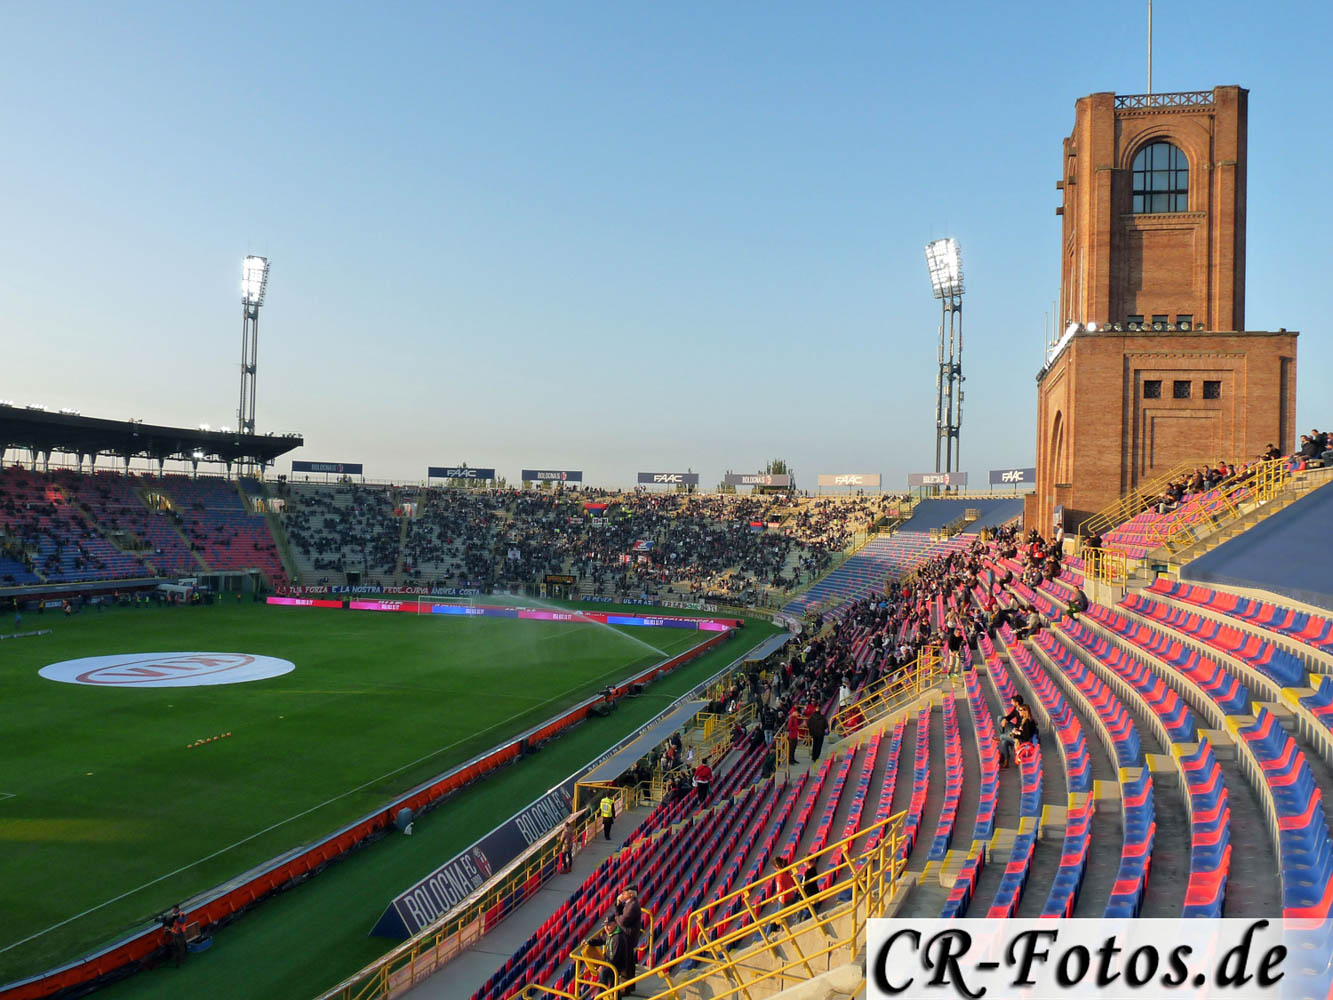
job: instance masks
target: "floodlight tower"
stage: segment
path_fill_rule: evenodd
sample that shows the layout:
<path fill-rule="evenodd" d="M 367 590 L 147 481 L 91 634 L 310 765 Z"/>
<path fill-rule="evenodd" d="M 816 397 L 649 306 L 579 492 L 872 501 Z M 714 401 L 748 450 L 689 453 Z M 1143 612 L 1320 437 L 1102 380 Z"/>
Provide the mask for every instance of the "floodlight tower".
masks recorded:
<path fill-rule="evenodd" d="M 963 389 L 962 357 L 963 353 L 962 297 L 964 288 L 960 249 L 956 240 L 949 238 L 932 241 L 925 250 L 934 297 L 941 301 L 942 313 L 938 354 L 936 423 L 937 427 L 935 472 L 959 472 L 960 443 L 959 436 L 962 415 Z M 944 462 L 941 469 L 942 445 Z"/>
<path fill-rule="evenodd" d="M 259 311 L 265 297 L 269 263 L 267 258 L 251 255 L 244 258 L 242 268 L 242 293 L 243 313 L 240 400 L 238 411 L 238 433 L 253 434 L 255 429 L 257 346 Z"/>

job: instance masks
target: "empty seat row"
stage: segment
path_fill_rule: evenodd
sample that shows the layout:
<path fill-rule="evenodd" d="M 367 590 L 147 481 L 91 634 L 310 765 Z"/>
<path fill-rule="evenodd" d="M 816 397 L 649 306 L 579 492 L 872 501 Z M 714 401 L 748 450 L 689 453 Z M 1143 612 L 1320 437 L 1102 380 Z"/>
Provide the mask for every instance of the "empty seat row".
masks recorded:
<path fill-rule="evenodd" d="M 1086 873 L 1089 849 L 1091 845 L 1091 828 L 1095 800 L 1088 794 L 1071 795 L 1066 815 L 1065 834 L 1060 861 L 1041 915 L 1045 917 L 1072 917 Z"/>
<path fill-rule="evenodd" d="M 929 787 L 930 763 L 930 750 L 929 729 L 931 710 L 928 705 L 918 713 L 916 721 L 916 743 L 914 759 L 912 792 L 903 829 L 903 843 L 899 857 L 907 859 L 914 849 L 919 832 Z"/>
<path fill-rule="evenodd" d="M 961 798 L 964 772 L 960 733 L 955 700 L 949 690 L 944 700 L 943 717 L 945 736 L 944 756 L 945 776 L 944 797 L 935 833 L 928 856 L 928 860 L 942 860 L 948 852 L 952 840 L 959 802 Z"/>
<path fill-rule="evenodd" d="M 1130 774 L 1131 769 L 1120 768 L 1120 776 L 1123 825 L 1123 837 L 1120 863 L 1104 915 L 1110 917 L 1139 917 L 1148 880 L 1156 829 L 1152 779 L 1148 767 L 1137 768 L 1137 774 Z"/>
<path fill-rule="evenodd" d="M 978 747 L 980 770 L 980 783 L 973 841 L 989 841 L 995 831 L 995 817 L 998 804 L 999 776 L 998 745 L 994 723 L 981 688 L 979 679 L 974 669 L 968 669 L 963 676 Z"/>
<path fill-rule="evenodd" d="M 1240 660 L 1271 680 L 1278 688 L 1303 686 L 1306 678 L 1306 668 L 1295 655 L 1262 638 L 1237 627 L 1227 626 L 1192 612 L 1132 593 L 1121 602 L 1123 607 Z"/>
<path fill-rule="evenodd" d="M 1229 794 L 1210 742 L 1203 738 L 1191 752 L 1179 747 L 1172 748 L 1185 779 L 1187 792 L 1186 803 L 1190 820 L 1191 850 L 1190 874 L 1182 912 L 1183 917 L 1217 918 L 1224 915 L 1224 904 L 1231 857 Z"/>
<path fill-rule="evenodd" d="M 1155 594 L 1211 610 L 1254 626 L 1289 638 L 1323 652 L 1333 654 L 1333 619 L 1301 611 L 1258 599 L 1245 598 L 1235 594 L 1159 577 L 1147 590 Z"/>
<path fill-rule="evenodd" d="M 1192 649 L 1158 629 L 1132 621 L 1124 615 L 1099 605 L 1091 605 L 1088 617 L 1148 654 L 1183 675 L 1226 715 L 1248 714 L 1251 699 L 1247 688 L 1234 676 L 1226 671 L 1215 661 Z"/>

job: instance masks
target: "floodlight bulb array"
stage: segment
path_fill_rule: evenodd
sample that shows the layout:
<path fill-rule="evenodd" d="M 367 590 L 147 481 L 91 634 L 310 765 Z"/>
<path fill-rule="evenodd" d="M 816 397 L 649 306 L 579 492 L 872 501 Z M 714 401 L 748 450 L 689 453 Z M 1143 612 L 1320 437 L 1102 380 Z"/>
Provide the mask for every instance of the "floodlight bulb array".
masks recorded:
<path fill-rule="evenodd" d="M 262 306 L 265 296 L 269 263 L 267 258 L 252 255 L 244 258 L 242 270 L 242 300 L 245 305 L 255 307 Z"/>
<path fill-rule="evenodd" d="M 962 295 L 964 290 L 963 274 L 959 244 L 955 239 L 948 238 L 933 241 L 925 246 L 926 256 L 934 297 L 942 299 Z"/>

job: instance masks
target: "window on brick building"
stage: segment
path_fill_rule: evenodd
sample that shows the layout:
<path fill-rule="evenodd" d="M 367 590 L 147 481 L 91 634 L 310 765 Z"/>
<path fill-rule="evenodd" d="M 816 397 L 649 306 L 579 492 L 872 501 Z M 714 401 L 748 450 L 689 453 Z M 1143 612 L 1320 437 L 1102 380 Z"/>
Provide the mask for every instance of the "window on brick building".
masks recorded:
<path fill-rule="evenodd" d="M 1203 399 L 1220 399 L 1221 395 L 1221 380 L 1205 380 L 1203 383 Z"/>
<path fill-rule="evenodd" d="M 1132 163 L 1132 183 L 1133 201 L 1132 210 L 1134 214 L 1188 212 L 1188 162 L 1184 154 L 1178 147 L 1166 142 L 1156 142 L 1146 146 L 1137 153 Z"/>
<path fill-rule="evenodd" d="M 1192 383 L 1188 380 L 1175 380 L 1173 384 L 1173 398 L 1178 399 L 1187 399 L 1191 398 L 1191 389 Z"/>
<path fill-rule="evenodd" d="M 1146 399 L 1156 399 L 1161 398 L 1162 381 L 1158 380 L 1144 380 L 1142 387 L 1142 396 Z"/>
<path fill-rule="evenodd" d="M 1194 318 L 1192 314 L 1178 314 L 1176 318 L 1176 325 L 1179 330 L 1188 331 L 1193 328 L 1193 322 Z"/>
<path fill-rule="evenodd" d="M 1144 326 L 1144 316 L 1140 314 L 1136 314 L 1128 316 L 1127 325 L 1132 329 L 1142 329 Z"/>

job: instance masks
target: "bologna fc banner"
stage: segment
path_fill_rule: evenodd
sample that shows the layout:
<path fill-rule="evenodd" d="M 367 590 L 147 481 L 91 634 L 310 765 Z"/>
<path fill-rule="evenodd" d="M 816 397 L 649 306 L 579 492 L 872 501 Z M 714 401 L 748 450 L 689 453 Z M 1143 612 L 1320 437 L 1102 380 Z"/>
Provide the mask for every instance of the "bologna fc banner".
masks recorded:
<path fill-rule="evenodd" d="M 445 467 L 428 467 L 428 478 L 491 480 L 496 479 L 496 470 L 492 468 Z"/>
<path fill-rule="evenodd" d="M 763 486 L 784 488 L 791 486 L 791 476 L 786 474 L 735 474 L 729 473 L 724 476 L 724 483 L 729 486 Z"/>
<path fill-rule="evenodd" d="M 494 875 L 567 818 L 572 806 L 575 780 L 571 778 L 515 815 L 477 842 L 392 900 L 371 933 L 400 940 L 411 937 L 460 904 Z"/>
<path fill-rule="evenodd" d="M 583 480 L 583 471 L 543 470 L 523 469 L 520 477 L 522 481 L 557 481 L 579 483 Z"/>
<path fill-rule="evenodd" d="M 699 473 L 661 473 L 639 472 L 637 476 L 637 483 L 641 485 L 689 485 L 698 486 L 700 479 Z"/>
<path fill-rule="evenodd" d="M 1035 483 L 1036 468 L 1028 468 L 989 470 L 989 484 L 993 486 L 1000 485 L 1012 485 L 1031 484 Z"/>
<path fill-rule="evenodd" d="M 937 486 L 966 486 L 968 477 L 967 472 L 947 472 L 945 473 L 918 473 L 908 474 L 908 487 Z"/>
<path fill-rule="evenodd" d="M 817 485 L 821 487 L 825 486 L 867 488 L 879 488 L 881 484 L 881 474 L 818 474 Z"/>
<path fill-rule="evenodd" d="M 363 463 L 340 463 L 301 461 L 292 460 L 292 473 L 313 473 L 358 476 L 363 475 Z"/>

